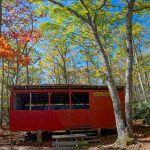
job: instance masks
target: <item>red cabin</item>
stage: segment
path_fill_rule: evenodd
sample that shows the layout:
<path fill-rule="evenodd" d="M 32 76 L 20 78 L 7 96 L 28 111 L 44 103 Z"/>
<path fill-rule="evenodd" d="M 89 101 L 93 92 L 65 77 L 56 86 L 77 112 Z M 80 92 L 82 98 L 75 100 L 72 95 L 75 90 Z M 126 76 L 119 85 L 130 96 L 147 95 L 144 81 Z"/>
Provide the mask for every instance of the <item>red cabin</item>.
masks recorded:
<path fill-rule="evenodd" d="M 113 108 L 112 101 L 107 87 L 102 86 L 74 85 L 42 85 L 38 86 L 16 86 L 12 87 L 10 102 L 10 130 L 15 131 L 35 131 L 39 130 L 46 131 L 50 131 L 69 130 L 73 128 L 85 127 L 96 128 L 114 128 L 116 127 Z M 124 110 L 124 87 L 118 87 L 118 93 L 120 97 L 122 109 Z"/>

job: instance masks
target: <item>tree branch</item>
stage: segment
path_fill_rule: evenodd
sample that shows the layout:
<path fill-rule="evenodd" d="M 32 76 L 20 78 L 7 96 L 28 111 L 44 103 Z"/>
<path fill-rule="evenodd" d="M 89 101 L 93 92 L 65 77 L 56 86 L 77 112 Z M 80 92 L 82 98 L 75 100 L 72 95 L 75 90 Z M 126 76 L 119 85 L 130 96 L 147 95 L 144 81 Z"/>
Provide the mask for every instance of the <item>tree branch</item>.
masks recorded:
<path fill-rule="evenodd" d="M 84 4 L 84 0 L 80 0 L 80 2 L 87 11 L 89 12 L 89 10 L 85 3 Z"/>
<path fill-rule="evenodd" d="M 106 5 L 107 0 L 104 0 L 103 4 L 99 7 L 97 8 L 94 14 L 93 18 L 93 22 L 95 22 L 97 16 L 97 12 L 101 9 Z"/>
<path fill-rule="evenodd" d="M 90 13 L 88 8 L 84 2 L 84 0 L 80 0 L 80 2 L 87 11 L 86 16 L 87 14 L 88 22 L 89 24 L 93 24 L 92 21 Z"/>
<path fill-rule="evenodd" d="M 133 12 L 136 12 L 141 11 L 145 9 L 150 9 L 150 6 L 144 6 L 142 7 L 137 9 L 133 9 Z"/>
<path fill-rule="evenodd" d="M 87 23 L 88 22 L 87 19 L 82 16 L 83 15 L 78 14 L 78 12 L 60 3 L 54 0 L 47 0 L 49 1 L 56 5 L 61 6 L 59 7 L 65 8 L 72 14 L 76 16 L 76 17 L 81 19 L 83 21 Z"/>
<path fill-rule="evenodd" d="M 107 1 L 108 0 L 104 0 L 103 4 L 99 7 L 98 7 L 96 11 L 98 11 L 104 7 Z"/>

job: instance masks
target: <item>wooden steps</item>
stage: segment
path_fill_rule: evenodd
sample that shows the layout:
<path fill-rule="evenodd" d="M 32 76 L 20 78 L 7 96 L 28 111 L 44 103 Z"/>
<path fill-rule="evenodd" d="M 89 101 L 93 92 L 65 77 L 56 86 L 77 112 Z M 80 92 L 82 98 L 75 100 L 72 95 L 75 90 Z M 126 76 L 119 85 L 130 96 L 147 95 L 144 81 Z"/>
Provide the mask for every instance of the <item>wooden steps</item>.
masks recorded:
<path fill-rule="evenodd" d="M 72 129 L 70 132 L 70 134 L 58 135 L 60 134 L 56 135 L 57 134 L 53 135 L 52 136 L 52 146 L 54 150 L 65 150 L 69 149 L 67 150 L 83 149 L 87 149 L 89 144 L 89 143 L 93 143 L 97 142 L 96 143 L 100 142 L 96 135 L 97 134 L 97 130 L 95 129 L 90 128 L 82 129 L 84 128 L 80 129 L 82 128 L 78 129 Z"/>

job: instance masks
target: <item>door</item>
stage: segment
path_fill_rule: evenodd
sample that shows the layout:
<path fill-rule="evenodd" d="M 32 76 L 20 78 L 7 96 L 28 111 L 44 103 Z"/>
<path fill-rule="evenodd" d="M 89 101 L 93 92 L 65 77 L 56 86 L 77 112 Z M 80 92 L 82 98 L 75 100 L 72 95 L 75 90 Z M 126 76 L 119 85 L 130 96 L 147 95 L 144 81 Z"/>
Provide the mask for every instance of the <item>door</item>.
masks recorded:
<path fill-rule="evenodd" d="M 89 116 L 88 118 L 89 114 L 89 93 L 87 92 L 71 92 L 71 114 L 72 128 L 82 127 L 86 127 L 89 126 Z"/>
<path fill-rule="evenodd" d="M 50 103 L 50 112 L 49 119 L 51 128 L 51 132 L 52 131 L 67 130 L 70 129 L 71 125 L 71 120 L 70 107 L 69 96 L 69 92 L 61 91 L 54 91 L 56 92 L 51 92 Z"/>

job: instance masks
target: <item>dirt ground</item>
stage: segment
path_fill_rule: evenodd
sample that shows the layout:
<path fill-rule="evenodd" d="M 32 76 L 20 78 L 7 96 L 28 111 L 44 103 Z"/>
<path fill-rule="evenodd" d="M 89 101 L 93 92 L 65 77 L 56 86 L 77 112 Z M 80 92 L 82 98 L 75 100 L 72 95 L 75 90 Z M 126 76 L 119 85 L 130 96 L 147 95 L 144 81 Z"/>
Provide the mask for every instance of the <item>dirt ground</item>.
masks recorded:
<path fill-rule="evenodd" d="M 114 141 L 115 142 L 117 135 L 114 133 L 103 135 L 99 138 L 100 142 L 100 143 L 91 144 L 89 148 L 89 150 L 101 150 L 99 149 L 108 150 L 106 149 L 113 150 L 120 150 L 118 149 L 127 150 L 150 150 L 150 126 L 142 125 L 135 125 L 134 128 L 134 136 L 136 140 L 135 142 L 136 143 L 131 145 L 126 147 L 127 148 L 122 147 L 118 148 L 113 146 Z M 15 132 L 11 133 L 10 131 L 6 130 L 0 130 L 0 150 L 49 150 L 53 149 L 50 147 L 51 144 L 50 140 L 46 140 L 42 143 L 44 144 L 38 144 L 35 140 L 34 141 L 35 137 L 33 137 L 33 140 L 27 140 L 25 137 L 26 137 L 26 133 L 24 132 Z M 26 139 L 26 141 L 24 140 Z"/>

